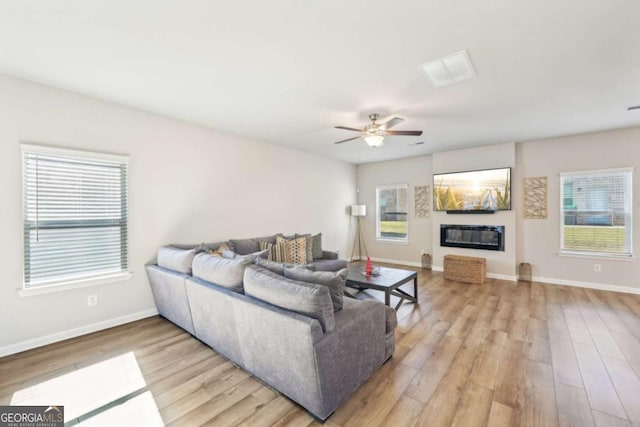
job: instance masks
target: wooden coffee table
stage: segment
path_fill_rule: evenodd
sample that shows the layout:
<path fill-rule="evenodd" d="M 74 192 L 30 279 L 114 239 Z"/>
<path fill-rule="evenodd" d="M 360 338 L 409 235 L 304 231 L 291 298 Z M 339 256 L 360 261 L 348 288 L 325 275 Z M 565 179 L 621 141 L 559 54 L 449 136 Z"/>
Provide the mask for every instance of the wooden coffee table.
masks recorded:
<path fill-rule="evenodd" d="M 383 267 L 379 267 L 380 272 L 380 276 L 368 276 L 363 273 L 364 267 L 361 266 L 357 267 L 349 267 L 346 285 L 359 290 L 370 289 L 382 291 L 385 293 L 385 304 L 390 307 L 390 300 L 392 295 L 401 298 L 395 308 L 397 310 L 405 300 L 415 303 L 417 303 L 418 294 L 417 281 L 417 273 L 413 271 Z M 414 291 L 412 295 L 399 288 L 399 287 L 413 279 Z"/>

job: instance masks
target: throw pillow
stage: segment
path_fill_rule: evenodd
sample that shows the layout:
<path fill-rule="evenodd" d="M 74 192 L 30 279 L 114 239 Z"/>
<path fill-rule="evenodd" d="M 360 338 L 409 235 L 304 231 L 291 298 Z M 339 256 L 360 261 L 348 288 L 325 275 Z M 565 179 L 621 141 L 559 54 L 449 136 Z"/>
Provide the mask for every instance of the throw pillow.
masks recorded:
<path fill-rule="evenodd" d="M 322 233 L 318 233 L 317 235 L 313 236 L 312 237 L 312 255 L 314 260 L 317 259 L 322 259 L 323 257 L 322 240 Z"/>
<path fill-rule="evenodd" d="M 223 256 L 224 252 L 226 251 L 230 251 L 231 249 L 227 243 L 226 242 L 219 245 L 217 249 L 213 250 L 213 249 L 209 251 L 209 255 L 218 256 Z"/>
<path fill-rule="evenodd" d="M 291 280 L 257 266 L 246 267 L 244 274 L 244 284 L 245 294 L 286 310 L 298 313 L 318 320 L 324 332 L 331 332 L 335 327 L 335 319 L 330 294 L 327 286 Z"/>
<path fill-rule="evenodd" d="M 267 253 L 266 249 L 265 251 L 260 251 L 245 255 L 240 255 L 233 252 L 230 253 L 233 254 L 232 260 L 233 259 L 245 259 L 249 260 L 253 263 L 258 258 L 260 258 Z M 228 257 L 226 251 L 224 255 L 224 257 Z"/>
<path fill-rule="evenodd" d="M 275 244 L 267 242 L 260 242 L 260 250 L 267 250 L 267 258 L 269 261 L 280 262 L 285 262 L 286 256 L 286 247 L 285 243 Z"/>
<path fill-rule="evenodd" d="M 285 261 L 290 263 L 303 265 L 307 263 L 307 241 L 306 237 L 302 237 L 291 240 L 288 240 L 280 236 L 278 236 L 276 240 L 278 246 L 280 244 L 284 245 L 285 253 Z"/>
<path fill-rule="evenodd" d="M 287 240 L 292 240 L 296 238 L 297 236 L 295 234 L 287 236 L 284 235 L 280 233 L 279 233 L 275 235 L 277 241 L 278 236 L 279 237 L 283 238 Z"/>
<path fill-rule="evenodd" d="M 347 269 L 343 269 L 337 272 L 327 272 L 323 271 L 319 272 L 314 272 L 304 268 L 295 267 L 293 268 L 285 268 L 284 274 L 286 278 L 304 282 L 313 283 L 329 287 L 334 313 L 342 309 L 344 292 L 348 271 Z"/>
<path fill-rule="evenodd" d="M 311 234 L 297 234 L 297 232 L 295 236 L 296 238 L 300 238 L 302 237 L 306 238 L 306 257 L 309 262 L 313 259 L 313 253 L 312 246 L 313 242 Z"/>

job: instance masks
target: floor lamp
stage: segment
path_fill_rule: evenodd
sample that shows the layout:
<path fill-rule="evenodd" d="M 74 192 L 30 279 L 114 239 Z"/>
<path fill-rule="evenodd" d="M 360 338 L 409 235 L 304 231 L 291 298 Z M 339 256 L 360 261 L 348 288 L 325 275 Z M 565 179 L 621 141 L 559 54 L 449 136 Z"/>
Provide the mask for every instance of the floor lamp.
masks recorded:
<path fill-rule="evenodd" d="M 351 216 L 356 217 L 357 221 L 356 231 L 351 256 L 351 260 L 355 259 L 353 258 L 356 246 L 358 247 L 358 252 L 359 260 L 362 259 L 362 248 L 364 247 L 365 254 L 368 258 L 365 239 L 362 233 L 361 218 L 366 216 L 366 205 L 351 205 Z"/>

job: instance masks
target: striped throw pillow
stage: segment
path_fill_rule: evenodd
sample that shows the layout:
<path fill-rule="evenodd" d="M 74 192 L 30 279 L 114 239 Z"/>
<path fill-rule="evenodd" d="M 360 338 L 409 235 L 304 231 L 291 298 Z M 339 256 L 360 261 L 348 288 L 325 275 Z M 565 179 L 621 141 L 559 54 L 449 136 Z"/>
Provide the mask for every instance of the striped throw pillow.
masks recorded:
<path fill-rule="evenodd" d="M 278 243 L 274 244 L 264 241 L 260 241 L 260 251 L 268 250 L 268 260 L 271 261 L 283 263 L 286 262 L 286 258 L 287 248 L 285 243 L 278 244 Z"/>

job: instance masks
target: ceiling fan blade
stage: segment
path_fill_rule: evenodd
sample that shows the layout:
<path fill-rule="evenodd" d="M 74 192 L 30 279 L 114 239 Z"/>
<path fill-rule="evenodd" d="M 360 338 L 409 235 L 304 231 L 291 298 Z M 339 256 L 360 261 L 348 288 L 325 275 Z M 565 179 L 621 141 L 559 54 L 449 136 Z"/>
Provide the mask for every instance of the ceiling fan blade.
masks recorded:
<path fill-rule="evenodd" d="M 335 126 L 336 129 L 339 129 L 352 131 L 363 132 L 363 130 L 362 129 L 358 129 L 349 127 L 341 126 Z"/>
<path fill-rule="evenodd" d="M 423 131 L 385 131 L 386 135 L 392 135 L 411 136 L 418 136 L 422 135 Z"/>
<path fill-rule="evenodd" d="M 381 130 L 386 130 L 401 123 L 406 120 L 402 119 L 404 118 L 397 117 L 393 117 L 380 125 L 379 128 Z"/>
<path fill-rule="evenodd" d="M 357 139 L 358 139 L 362 136 L 359 136 L 355 137 L 339 141 L 334 143 L 335 144 L 339 144 L 350 141 Z"/>

